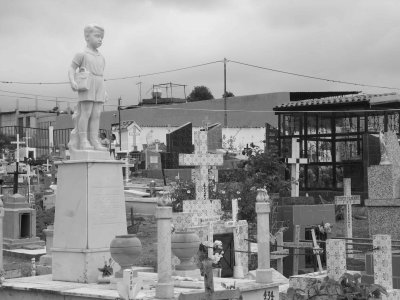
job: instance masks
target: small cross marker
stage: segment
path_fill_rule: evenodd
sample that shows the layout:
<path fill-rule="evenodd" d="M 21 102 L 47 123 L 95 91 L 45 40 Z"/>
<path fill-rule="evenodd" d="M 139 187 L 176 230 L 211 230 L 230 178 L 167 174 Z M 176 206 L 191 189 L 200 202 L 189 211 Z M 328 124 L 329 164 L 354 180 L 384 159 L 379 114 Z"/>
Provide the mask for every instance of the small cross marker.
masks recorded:
<path fill-rule="evenodd" d="M 300 164 L 308 164 L 308 159 L 306 158 L 300 158 L 300 151 L 299 142 L 297 138 L 293 138 L 292 141 L 292 157 L 286 159 L 286 163 L 291 165 L 291 196 L 294 197 L 298 197 L 299 195 L 299 182 L 300 168 Z"/>

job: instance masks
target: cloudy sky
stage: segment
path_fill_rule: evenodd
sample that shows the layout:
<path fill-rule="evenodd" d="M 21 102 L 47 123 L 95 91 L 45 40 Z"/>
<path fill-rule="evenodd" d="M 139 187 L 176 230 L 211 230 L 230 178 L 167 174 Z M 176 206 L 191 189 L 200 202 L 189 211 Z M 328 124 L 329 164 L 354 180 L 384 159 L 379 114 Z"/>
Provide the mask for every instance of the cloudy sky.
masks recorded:
<path fill-rule="evenodd" d="M 0 0 L 0 81 L 43 82 L 62 82 L 67 80 L 67 70 L 74 54 L 84 48 L 83 28 L 85 24 L 94 22 L 106 27 L 104 42 L 100 50 L 106 58 L 106 78 L 111 78 L 156 72 L 220 60 L 224 58 L 287 71 L 334 79 L 400 88 L 400 62 L 399 58 L 400 34 L 400 1 L 342 0 L 323 1 L 319 0 L 274 0 L 112 0 Z M 227 66 L 227 89 L 237 95 L 287 91 L 360 90 L 367 92 L 387 92 L 383 89 L 359 87 L 302 78 L 246 67 L 229 62 Z M 115 105 L 120 95 L 124 104 L 136 104 L 138 100 L 138 81 L 142 82 L 142 97 L 150 97 L 149 90 L 153 84 L 170 82 L 188 85 L 188 93 L 195 85 L 207 85 L 217 99 L 223 92 L 223 64 L 217 63 L 209 66 L 161 75 L 108 82 L 107 86 L 110 97 L 109 105 Z M 75 97 L 68 85 L 24 85 L 0 83 L 0 106 L 3 111 L 14 107 L 16 98 L 6 97 L 8 91 L 63 97 Z M 20 105 L 24 108 L 34 108 L 34 100 L 20 97 Z M 40 108 L 53 107 L 55 103 L 39 101 Z M 176 89 L 174 96 L 183 96 L 183 90 Z"/>

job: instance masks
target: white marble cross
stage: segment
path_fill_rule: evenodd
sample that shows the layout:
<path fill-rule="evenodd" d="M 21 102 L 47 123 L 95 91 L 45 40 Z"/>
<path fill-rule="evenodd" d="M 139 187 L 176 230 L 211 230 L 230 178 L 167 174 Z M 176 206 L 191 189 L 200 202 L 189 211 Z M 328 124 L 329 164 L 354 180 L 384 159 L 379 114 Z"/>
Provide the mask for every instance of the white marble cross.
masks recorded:
<path fill-rule="evenodd" d="M 199 175 L 196 179 L 196 200 L 209 200 L 209 167 L 212 166 L 223 165 L 223 154 L 214 154 L 208 153 L 207 136 L 207 131 L 198 131 L 194 133 L 195 150 L 194 154 L 179 154 L 179 164 L 183 166 L 198 166 L 198 173 Z"/>
<path fill-rule="evenodd" d="M 355 204 L 360 204 L 360 196 L 358 195 L 351 195 L 351 178 L 345 178 L 343 179 L 344 187 L 344 196 L 335 196 L 335 205 L 345 205 L 346 207 L 345 218 L 345 237 L 348 238 L 352 238 L 352 205 Z M 352 249 L 352 245 L 348 245 L 348 250 L 351 251 Z M 349 258 L 353 257 L 353 255 L 349 253 Z"/>
<path fill-rule="evenodd" d="M 346 241 L 341 239 L 329 239 L 326 241 L 327 275 L 332 279 L 338 281 L 343 274 L 347 272 L 346 255 Z"/>
<path fill-rule="evenodd" d="M 286 159 L 286 163 L 291 165 L 291 196 L 294 197 L 298 197 L 299 195 L 299 184 L 300 168 L 300 164 L 308 164 L 308 159 L 306 158 L 300 158 L 300 147 L 299 142 L 297 138 L 292 138 L 292 157 Z"/>
<path fill-rule="evenodd" d="M 17 139 L 16 141 L 12 141 L 11 144 L 15 144 L 17 145 L 16 154 L 16 161 L 19 162 L 20 152 L 20 146 L 21 144 L 25 144 L 25 142 L 24 141 L 20 141 L 19 136 L 19 134 L 17 134 Z"/>

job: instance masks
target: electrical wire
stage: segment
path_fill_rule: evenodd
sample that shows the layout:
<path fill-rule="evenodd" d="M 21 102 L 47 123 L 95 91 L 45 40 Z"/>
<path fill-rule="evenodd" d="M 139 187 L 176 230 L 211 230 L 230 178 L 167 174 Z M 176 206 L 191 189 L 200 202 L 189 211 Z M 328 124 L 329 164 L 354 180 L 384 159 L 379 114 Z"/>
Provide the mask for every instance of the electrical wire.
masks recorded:
<path fill-rule="evenodd" d="M 331 79 L 320 77 L 291 72 L 277 69 L 250 64 L 233 60 L 228 60 L 228 62 L 232 62 L 233 63 L 250 67 L 255 68 L 266 70 L 268 71 L 280 73 L 294 76 L 323 81 L 337 83 L 351 85 L 366 87 L 370 87 L 383 89 L 396 90 L 400 90 L 400 88 L 391 87 L 375 85 L 359 83 L 346 81 Z"/>
<path fill-rule="evenodd" d="M 127 76 L 112 78 L 105 78 L 104 81 L 112 81 L 129 79 L 145 77 L 164 74 L 191 69 L 205 66 L 209 65 L 223 62 L 223 60 L 216 60 L 218 61 L 213 61 L 205 63 L 178 68 L 168 70 L 149 73 Z M 69 84 L 69 81 L 51 82 L 30 82 L 18 81 L 4 80 L 0 80 L 0 83 L 7 84 L 33 85 L 56 85 Z"/>

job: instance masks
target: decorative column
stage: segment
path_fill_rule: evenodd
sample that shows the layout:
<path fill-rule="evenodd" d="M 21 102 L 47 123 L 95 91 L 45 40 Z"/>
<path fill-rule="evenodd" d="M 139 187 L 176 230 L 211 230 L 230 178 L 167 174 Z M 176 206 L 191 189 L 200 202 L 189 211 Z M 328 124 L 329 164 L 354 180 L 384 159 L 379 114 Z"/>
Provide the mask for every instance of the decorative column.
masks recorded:
<path fill-rule="evenodd" d="M 172 278 L 172 271 L 171 248 L 171 227 L 172 211 L 172 207 L 163 206 L 159 206 L 156 208 L 157 230 L 157 257 L 158 269 L 157 267 L 158 275 L 158 282 L 156 286 L 156 298 L 161 299 L 172 299 L 174 296 L 174 290 Z"/>
<path fill-rule="evenodd" d="M 3 228 L 4 210 L 3 203 L 0 196 L 0 270 L 4 269 L 3 268 Z"/>
<path fill-rule="evenodd" d="M 269 220 L 270 206 L 268 193 L 267 193 L 266 189 L 258 189 L 257 191 L 258 193 L 256 199 L 257 226 L 257 233 L 258 255 L 258 267 L 256 271 L 256 282 L 261 283 L 272 283 L 272 270 L 270 267 L 270 241 Z"/>
<path fill-rule="evenodd" d="M 46 254 L 40 257 L 39 264 L 42 265 L 47 265 L 51 266 L 52 262 L 52 256 L 51 254 L 53 246 L 53 245 L 54 225 L 48 225 L 46 229 L 43 230 L 44 235 L 45 233 L 46 241 Z"/>

